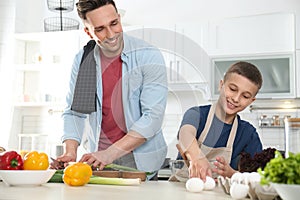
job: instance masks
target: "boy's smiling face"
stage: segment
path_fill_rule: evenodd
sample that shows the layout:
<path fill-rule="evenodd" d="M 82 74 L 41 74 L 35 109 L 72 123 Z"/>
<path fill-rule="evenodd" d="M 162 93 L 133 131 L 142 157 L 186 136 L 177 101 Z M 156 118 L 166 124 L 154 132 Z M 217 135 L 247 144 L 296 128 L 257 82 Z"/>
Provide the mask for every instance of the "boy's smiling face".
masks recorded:
<path fill-rule="evenodd" d="M 226 116 L 234 116 L 239 112 L 243 110 L 253 102 L 258 91 L 258 87 L 255 84 L 245 77 L 240 75 L 236 73 L 231 73 L 226 80 L 226 81 L 221 80 L 220 83 L 219 88 L 220 92 L 219 103 L 221 105 L 222 109 L 226 114 Z"/>

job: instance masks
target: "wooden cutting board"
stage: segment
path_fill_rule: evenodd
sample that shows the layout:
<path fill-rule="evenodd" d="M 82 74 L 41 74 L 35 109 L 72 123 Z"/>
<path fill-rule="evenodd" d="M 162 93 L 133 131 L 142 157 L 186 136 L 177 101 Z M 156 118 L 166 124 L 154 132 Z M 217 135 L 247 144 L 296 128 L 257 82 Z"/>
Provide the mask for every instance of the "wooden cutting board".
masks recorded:
<path fill-rule="evenodd" d="M 142 182 L 146 180 L 146 173 L 144 172 L 140 172 L 122 171 L 115 171 L 103 170 L 101 171 L 93 171 L 93 175 L 102 177 L 119 178 L 140 178 Z"/>

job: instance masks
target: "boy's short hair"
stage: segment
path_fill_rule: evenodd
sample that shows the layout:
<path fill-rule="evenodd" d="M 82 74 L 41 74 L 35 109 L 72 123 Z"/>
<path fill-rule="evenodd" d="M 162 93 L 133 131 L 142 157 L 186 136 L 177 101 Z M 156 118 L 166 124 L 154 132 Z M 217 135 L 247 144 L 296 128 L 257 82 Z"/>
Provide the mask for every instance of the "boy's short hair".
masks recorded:
<path fill-rule="evenodd" d="M 226 81 L 229 75 L 233 73 L 236 73 L 248 79 L 256 85 L 257 85 L 258 89 L 258 90 L 262 87 L 262 83 L 263 81 L 262 76 L 258 68 L 254 65 L 250 63 L 243 61 L 242 61 L 232 64 L 225 74 L 224 77 L 224 81 Z"/>

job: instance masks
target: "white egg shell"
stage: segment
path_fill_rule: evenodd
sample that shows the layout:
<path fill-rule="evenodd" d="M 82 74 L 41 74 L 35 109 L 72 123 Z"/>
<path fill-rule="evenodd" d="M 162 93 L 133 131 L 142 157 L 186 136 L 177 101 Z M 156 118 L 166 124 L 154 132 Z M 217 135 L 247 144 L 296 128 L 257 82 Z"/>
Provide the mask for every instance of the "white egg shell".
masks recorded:
<path fill-rule="evenodd" d="M 253 182 L 260 182 L 261 178 L 261 175 L 259 173 L 255 172 L 251 172 L 249 177 L 248 178 L 250 183 Z"/>
<path fill-rule="evenodd" d="M 249 190 L 249 186 L 247 185 L 242 184 L 234 182 L 230 187 L 230 194 L 233 199 L 242 199 L 246 197 L 248 193 Z"/>
<path fill-rule="evenodd" d="M 242 183 L 248 185 L 250 181 L 249 177 L 251 176 L 251 173 L 247 172 L 243 172 L 245 173 L 242 173 L 243 177 L 241 181 L 238 183 Z"/>
<path fill-rule="evenodd" d="M 195 178 L 191 178 L 187 180 L 186 185 L 186 189 L 190 192 L 201 192 L 204 188 L 204 182 L 199 178 L 193 177 Z"/>
<path fill-rule="evenodd" d="M 211 177 L 207 176 L 206 177 L 206 181 L 204 183 L 204 190 L 213 190 L 215 188 L 216 184 L 215 180 Z"/>
<path fill-rule="evenodd" d="M 241 182 L 243 178 L 243 174 L 239 172 L 235 172 L 237 173 L 234 173 L 230 179 L 230 182 L 231 184 L 235 182 L 238 183 L 240 183 Z"/>

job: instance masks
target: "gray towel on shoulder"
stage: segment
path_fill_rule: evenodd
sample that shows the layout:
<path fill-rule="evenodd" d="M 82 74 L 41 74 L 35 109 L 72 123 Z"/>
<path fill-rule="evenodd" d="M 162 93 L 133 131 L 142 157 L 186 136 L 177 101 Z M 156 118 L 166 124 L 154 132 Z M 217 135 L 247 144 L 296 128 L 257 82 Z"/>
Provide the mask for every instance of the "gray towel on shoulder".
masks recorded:
<path fill-rule="evenodd" d="M 76 82 L 71 110 L 81 113 L 87 114 L 91 114 L 91 113 L 96 111 L 96 89 L 97 85 L 96 80 L 96 63 L 94 57 L 94 50 L 95 44 L 96 44 L 94 40 L 90 40 L 84 48 L 84 53 L 81 62 Z"/>

